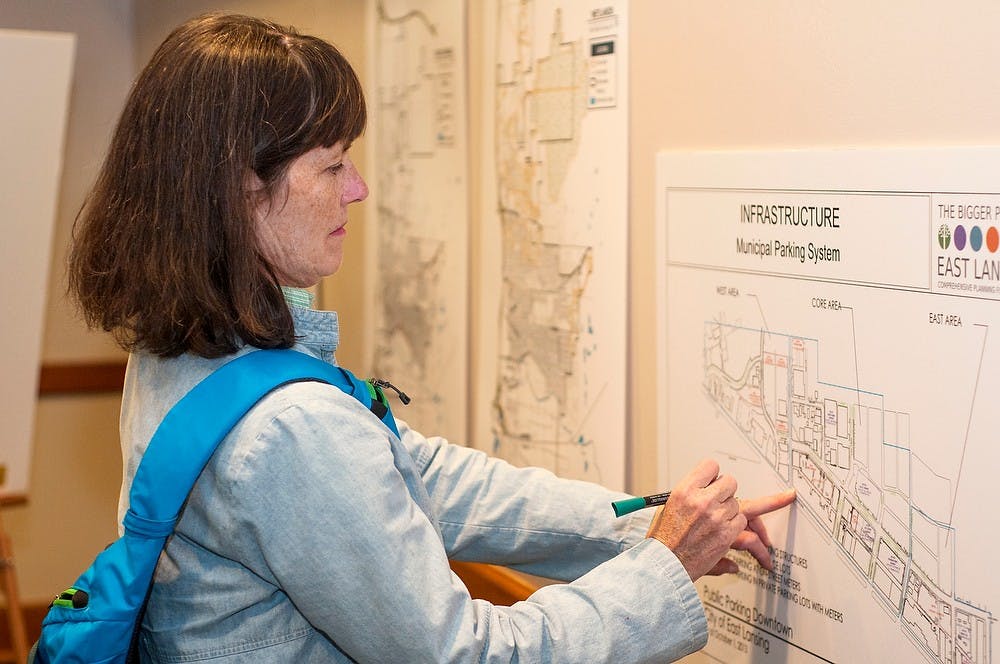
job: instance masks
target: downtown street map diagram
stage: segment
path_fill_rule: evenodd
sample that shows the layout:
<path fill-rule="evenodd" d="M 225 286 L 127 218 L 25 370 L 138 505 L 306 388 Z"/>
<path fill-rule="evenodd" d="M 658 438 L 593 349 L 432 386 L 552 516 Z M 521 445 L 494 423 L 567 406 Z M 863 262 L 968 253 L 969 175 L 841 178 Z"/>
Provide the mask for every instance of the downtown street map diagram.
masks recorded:
<path fill-rule="evenodd" d="M 990 506 L 1000 451 L 995 443 L 1000 357 L 1000 194 L 911 176 L 905 181 L 879 179 L 881 172 L 906 172 L 899 164 L 938 160 L 959 173 L 969 153 L 865 153 L 661 154 L 663 382 L 667 403 L 664 420 L 667 487 L 704 456 L 712 457 L 740 482 L 740 495 L 753 496 L 794 486 L 799 499 L 788 512 L 768 516 L 775 569 L 768 573 L 745 554 L 733 553 L 741 571 L 734 576 L 698 580 L 709 623 L 709 645 L 691 661 L 742 662 L 922 662 L 948 664 L 991 664 L 1000 584 L 990 571 L 995 557 L 997 518 Z M 829 172 L 852 173 L 831 183 Z"/>
<path fill-rule="evenodd" d="M 991 613 L 955 596 L 954 587 L 956 533 L 910 499 L 911 473 L 942 484 L 909 449 L 909 413 L 886 411 L 884 395 L 819 381 L 820 341 L 725 324 L 718 319 L 705 324 L 704 393 L 776 474 L 799 491 L 798 507 L 809 514 L 843 556 L 868 581 L 873 594 L 899 622 L 918 648 L 941 662 L 989 663 Z"/>

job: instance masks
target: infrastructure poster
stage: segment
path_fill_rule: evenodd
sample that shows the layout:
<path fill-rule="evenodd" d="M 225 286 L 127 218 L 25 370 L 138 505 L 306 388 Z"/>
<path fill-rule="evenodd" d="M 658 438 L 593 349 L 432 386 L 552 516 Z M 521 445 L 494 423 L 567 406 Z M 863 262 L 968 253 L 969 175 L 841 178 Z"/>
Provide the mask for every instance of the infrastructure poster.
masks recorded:
<path fill-rule="evenodd" d="M 747 555 L 735 554 L 740 574 L 698 581 L 709 622 L 710 645 L 694 659 L 724 662 L 827 662 L 896 661 L 953 664 L 990 664 L 1000 593 L 1000 577 L 992 572 L 999 520 L 992 505 L 1000 454 L 996 433 L 1000 428 L 1000 191 L 1000 150 L 986 148 L 704 153 L 662 153 L 658 159 L 660 377 L 663 483 L 671 486 L 701 458 L 712 457 L 739 480 L 741 496 L 797 488 L 798 503 L 767 520 L 774 539 L 774 572 L 761 569 Z"/>

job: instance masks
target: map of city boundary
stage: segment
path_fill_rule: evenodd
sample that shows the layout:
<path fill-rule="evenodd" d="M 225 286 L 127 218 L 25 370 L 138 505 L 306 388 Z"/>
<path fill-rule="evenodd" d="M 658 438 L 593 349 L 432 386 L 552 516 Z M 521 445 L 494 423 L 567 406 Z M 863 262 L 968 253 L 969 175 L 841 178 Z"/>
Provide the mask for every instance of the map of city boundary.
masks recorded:
<path fill-rule="evenodd" d="M 542 466 L 563 477 L 593 481 L 618 489 L 625 485 L 625 398 L 628 184 L 627 1 L 619 0 L 591 3 L 554 0 L 495 0 L 484 4 L 484 81 L 492 82 L 484 91 L 483 222 L 480 237 L 478 309 L 481 315 L 477 343 L 483 354 L 475 377 L 483 398 L 474 417 L 476 445 L 518 466 Z"/>
<path fill-rule="evenodd" d="M 739 574 L 698 580 L 709 626 L 709 645 L 691 661 L 816 662 L 898 661 L 985 664 L 991 662 L 1000 584 L 992 571 L 998 519 L 991 505 L 1000 453 L 997 448 L 1000 341 L 1000 186 L 978 181 L 979 165 L 993 155 L 972 151 L 875 151 L 861 154 L 731 153 L 662 156 L 660 161 L 661 303 L 664 486 L 671 486 L 702 458 L 711 457 L 738 479 L 743 497 L 796 487 L 798 502 L 790 509 L 768 517 L 775 569 L 768 573 L 747 555 L 735 553 Z M 949 164 L 953 181 L 936 180 L 941 162 Z"/>
<path fill-rule="evenodd" d="M 373 166 L 371 202 L 377 212 L 366 229 L 371 239 L 368 257 L 368 300 L 375 330 L 366 340 L 374 375 L 388 377 L 414 399 L 396 413 L 414 428 L 461 443 L 467 439 L 467 401 L 466 396 L 468 333 L 468 219 L 466 121 L 467 113 L 464 4 L 459 0 L 380 0 L 368 5 L 372 71 L 370 162 Z"/>

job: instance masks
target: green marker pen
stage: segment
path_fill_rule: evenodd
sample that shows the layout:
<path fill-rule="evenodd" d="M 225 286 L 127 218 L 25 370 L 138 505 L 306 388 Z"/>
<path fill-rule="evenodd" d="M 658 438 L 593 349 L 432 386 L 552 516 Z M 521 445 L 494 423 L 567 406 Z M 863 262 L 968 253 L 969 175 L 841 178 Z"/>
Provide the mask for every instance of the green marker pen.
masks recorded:
<path fill-rule="evenodd" d="M 668 491 L 663 493 L 651 495 L 643 497 L 637 497 L 619 500 L 611 503 L 613 509 L 617 518 L 646 507 L 657 506 L 665 504 L 672 493 Z"/>

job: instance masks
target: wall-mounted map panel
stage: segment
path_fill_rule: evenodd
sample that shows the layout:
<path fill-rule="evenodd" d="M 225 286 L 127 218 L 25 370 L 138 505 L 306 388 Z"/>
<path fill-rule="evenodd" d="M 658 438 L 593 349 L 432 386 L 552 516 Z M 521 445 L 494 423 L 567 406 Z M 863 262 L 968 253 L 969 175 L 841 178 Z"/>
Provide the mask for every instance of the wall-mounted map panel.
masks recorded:
<path fill-rule="evenodd" d="M 967 148 L 756 153 L 661 153 L 657 166 L 660 243 L 660 376 L 663 483 L 669 487 L 702 457 L 711 456 L 739 480 L 741 496 L 796 487 L 798 504 L 769 518 L 775 543 L 773 574 L 737 554 L 739 575 L 698 581 L 712 636 L 701 658 L 729 662 L 912 662 L 984 664 L 992 663 L 995 616 L 1000 606 L 1000 578 L 990 572 L 995 556 L 997 518 L 990 505 L 1000 460 L 996 436 L 1000 424 L 1000 246 L 1000 150 Z"/>

